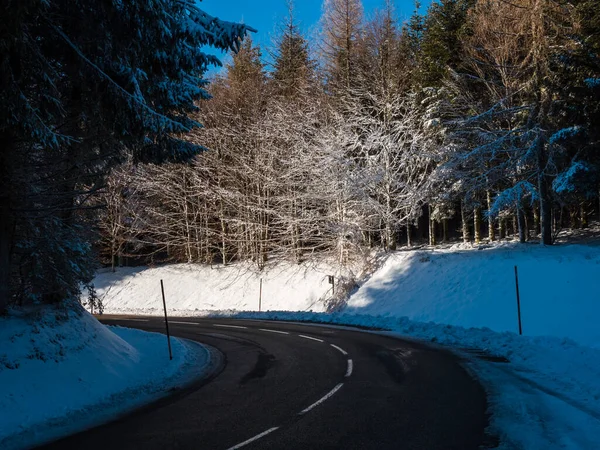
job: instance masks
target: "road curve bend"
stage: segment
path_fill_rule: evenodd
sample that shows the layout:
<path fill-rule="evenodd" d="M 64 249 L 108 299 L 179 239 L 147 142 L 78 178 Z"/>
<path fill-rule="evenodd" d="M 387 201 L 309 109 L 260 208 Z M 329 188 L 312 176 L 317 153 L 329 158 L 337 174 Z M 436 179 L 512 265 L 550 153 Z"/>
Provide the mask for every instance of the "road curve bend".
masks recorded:
<path fill-rule="evenodd" d="M 486 413 L 487 406 L 484 390 L 465 370 L 456 356 L 421 344 L 381 335 L 344 329 L 278 322 L 183 318 L 169 321 L 172 335 L 208 344 L 224 354 L 222 370 L 210 380 L 113 422 L 46 445 L 46 449 L 80 448 L 91 449 L 208 449 L 212 450 L 255 449 L 376 449 L 461 450 L 478 449 L 485 443 Z M 104 323 L 160 332 L 164 331 L 164 322 L 157 317 L 102 317 Z"/>

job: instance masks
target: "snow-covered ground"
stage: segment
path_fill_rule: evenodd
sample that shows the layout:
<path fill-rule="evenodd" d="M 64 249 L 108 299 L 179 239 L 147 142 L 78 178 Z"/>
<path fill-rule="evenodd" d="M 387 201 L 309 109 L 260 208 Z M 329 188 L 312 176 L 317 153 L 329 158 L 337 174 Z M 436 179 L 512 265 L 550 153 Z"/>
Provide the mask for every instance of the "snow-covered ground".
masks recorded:
<path fill-rule="evenodd" d="M 458 245 L 444 250 L 394 253 L 375 274 L 350 298 L 346 312 L 363 314 L 405 316 L 420 322 L 433 322 L 468 327 L 486 327 L 496 331 L 518 331 L 515 273 L 513 267 L 518 266 L 523 332 L 526 336 L 552 336 L 567 337 L 589 346 L 600 346 L 600 327 L 597 322 L 600 315 L 600 247 L 579 245 L 544 247 L 537 245 L 503 244 L 474 250 Z"/>
<path fill-rule="evenodd" d="M 176 339 L 172 340 L 174 360 L 169 361 L 167 342 L 164 335 L 116 327 L 106 327 L 80 308 L 43 307 L 37 310 L 13 311 L 6 317 L 0 317 L 0 448 L 5 449 L 30 447 L 98 424 L 166 394 L 169 389 L 191 382 L 198 373 L 197 368 L 206 366 L 209 360 L 208 350 L 202 346 Z"/>
<path fill-rule="evenodd" d="M 514 266 L 518 266 L 520 285 L 523 331 L 526 336 L 553 336 L 566 337 L 589 346 L 600 346 L 600 328 L 597 324 L 600 313 L 600 247 L 581 245 L 546 247 L 534 245 L 498 244 L 473 248 L 458 245 L 445 249 L 396 252 L 382 259 L 381 266 L 349 299 L 344 312 L 378 316 L 406 317 L 419 322 L 432 322 L 467 327 L 486 327 L 496 331 L 518 331 Z M 163 315 L 160 280 L 164 280 L 168 309 L 175 315 L 201 315 L 213 310 L 258 311 L 260 283 L 262 277 L 262 310 L 325 312 L 331 291 L 327 275 L 341 273 L 331 263 L 299 264 L 281 263 L 261 272 L 246 264 L 212 267 L 200 265 L 174 265 L 155 268 L 121 268 L 115 274 L 105 270 L 97 276 L 94 283 L 107 313 Z M 361 276 L 358 265 L 350 273 L 359 280 Z"/>
<path fill-rule="evenodd" d="M 592 245 L 565 245 L 546 247 L 505 243 L 474 248 L 458 245 L 445 249 L 396 252 L 381 260 L 380 266 L 349 299 L 345 310 L 336 314 L 324 314 L 330 293 L 326 275 L 335 271 L 326 264 L 295 266 L 285 264 L 261 274 L 242 266 L 214 269 L 200 266 L 182 265 L 151 269 L 121 269 L 116 274 L 102 273 L 95 282 L 108 312 L 161 314 L 159 279 L 165 279 L 169 306 L 173 313 L 181 315 L 206 315 L 304 321 L 372 327 L 450 347 L 470 356 L 468 365 L 486 386 L 490 398 L 492 432 L 501 438 L 501 449 L 600 449 L 600 305 L 600 247 Z M 518 336 L 514 265 L 519 271 L 524 336 Z M 473 349 L 507 359 L 509 363 L 493 362 L 472 356 Z M 263 309 L 272 311 L 258 314 L 258 281 L 261 276 L 263 280 Z"/>
<path fill-rule="evenodd" d="M 115 314 L 122 313 L 131 313 L 155 315 L 163 314 L 160 280 L 164 281 L 167 305 L 172 314 L 188 315 L 207 310 L 258 310 L 261 298 L 261 310 L 283 309 L 297 311 L 325 311 L 325 304 L 323 300 L 332 287 L 328 283 L 328 275 L 340 274 L 332 265 L 323 262 L 298 264 L 283 262 L 268 266 L 263 272 L 249 264 L 237 264 L 225 266 L 211 266 L 188 264 L 171 265 L 154 268 L 119 268 L 115 274 L 105 270 L 99 273 L 94 282 L 98 295 L 103 301 L 105 313 Z"/>

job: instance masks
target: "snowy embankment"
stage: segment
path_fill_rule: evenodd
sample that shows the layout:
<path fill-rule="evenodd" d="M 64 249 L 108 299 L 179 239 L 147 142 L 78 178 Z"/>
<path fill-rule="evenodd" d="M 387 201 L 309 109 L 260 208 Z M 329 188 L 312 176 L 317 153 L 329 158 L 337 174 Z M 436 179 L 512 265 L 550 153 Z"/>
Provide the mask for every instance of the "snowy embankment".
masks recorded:
<path fill-rule="evenodd" d="M 467 327 L 486 327 L 498 332 L 507 331 L 519 332 L 514 267 L 518 267 L 523 333 L 528 336 L 550 336 L 567 337 L 585 345 L 600 347 L 600 328 L 597 323 L 600 313 L 600 247 L 579 245 L 547 247 L 509 244 L 483 247 L 479 250 L 457 246 L 443 250 L 396 253 L 389 257 L 380 269 L 350 298 L 345 313 L 404 316 L 419 322 L 432 322 Z"/>
<path fill-rule="evenodd" d="M 164 280 L 167 305 L 171 315 L 192 315 L 211 310 L 222 310 L 253 311 L 259 309 L 259 297 L 262 311 L 281 309 L 296 311 L 325 311 L 325 304 L 323 300 L 332 289 L 328 282 L 328 275 L 338 274 L 331 264 L 321 263 L 306 263 L 301 265 L 284 262 L 279 264 L 271 265 L 260 272 L 253 264 L 237 264 L 225 266 L 210 266 L 190 264 L 171 265 L 154 268 L 119 268 L 115 273 L 105 270 L 99 273 L 94 282 L 99 297 L 103 302 L 105 314 L 134 314 L 163 315 L 163 307 L 159 280 Z"/>
<path fill-rule="evenodd" d="M 546 248 L 535 245 L 500 244 L 478 249 L 455 246 L 449 249 L 398 252 L 387 257 L 380 267 L 349 299 L 344 312 L 336 314 L 324 314 L 329 293 L 326 276 L 332 269 L 321 263 L 318 270 L 305 266 L 295 269 L 288 264 L 261 274 L 236 267 L 213 269 L 197 266 L 173 266 L 148 270 L 127 270 L 99 275 L 96 282 L 108 312 L 160 313 L 160 293 L 157 287 L 161 278 L 169 280 L 168 301 L 172 312 L 181 315 L 206 315 L 302 321 L 371 327 L 453 348 L 466 356 L 470 367 L 488 389 L 491 413 L 491 432 L 500 437 L 502 449 L 600 449 L 600 300 L 600 246 L 577 245 Z M 524 336 L 516 334 L 518 330 L 514 269 L 515 264 L 519 270 Z M 263 276 L 263 308 L 272 312 L 258 313 L 258 281 Z M 491 362 L 474 355 L 474 349 L 506 360 L 510 362 Z"/>
<path fill-rule="evenodd" d="M 209 361 L 209 353 L 205 347 L 176 339 L 172 340 L 174 358 L 170 362 L 165 336 L 131 329 L 104 326 L 86 312 L 77 308 L 70 310 L 58 307 L 45 307 L 28 313 L 12 311 L 7 317 L 0 317 L 0 448 L 4 449 L 29 447 L 70 434 L 103 422 L 163 396 L 172 388 L 183 386 L 196 378 Z"/>

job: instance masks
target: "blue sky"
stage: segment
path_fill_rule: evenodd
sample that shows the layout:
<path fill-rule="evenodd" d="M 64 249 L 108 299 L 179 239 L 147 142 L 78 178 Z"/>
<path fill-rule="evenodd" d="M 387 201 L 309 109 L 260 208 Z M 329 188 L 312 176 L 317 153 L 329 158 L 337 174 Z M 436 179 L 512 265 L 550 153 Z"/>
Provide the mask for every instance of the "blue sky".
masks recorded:
<path fill-rule="evenodd" d="M 271 45 L 277 24 L 286 14 L 286 0 L 202 0 L 199 5 L 204 11 L 211 15 L 227 21 L 243 21 L 259 31 L 252 37 L 263 49 Z M 310 36 L 311 32 L 317 28 L 322 9 L 323 0 L 295 0 L 296 15 L 305 33 Z M 407 20 L 415 9 L 414 0 L 395 0 L 396 11 L 400 20 Z M 362 0 L 366 15 L 384 4 L 384 0 Z M 422 7 L 427 6 L 431 0 L 421 0 Z"/>

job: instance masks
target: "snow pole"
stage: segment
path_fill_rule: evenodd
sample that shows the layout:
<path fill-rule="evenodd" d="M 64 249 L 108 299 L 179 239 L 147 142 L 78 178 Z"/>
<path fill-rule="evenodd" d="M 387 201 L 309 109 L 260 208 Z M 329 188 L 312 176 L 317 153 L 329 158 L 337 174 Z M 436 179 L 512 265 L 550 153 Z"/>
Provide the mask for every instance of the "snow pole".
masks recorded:
<path fill-rule="evenodd" d="M 258 311 L 261 312 L 262 302 L 262 278 L 260 278 L 259 291 L 259 304 Z"/>
<path fill-rule="evenodd" d="M 167 337 L 169 353 L 170 360 L 173 360 L 171 344 L 170 340 L 170 336 L 168 320 L 166 304 L 163 279 L 160 280 L 161 285 L 161 289 L 163 304 L 164 309 L 165 321 Z"/>
<path fill-rule="evenodd" d="M 521 314 L 520 297 L 519 288 L 518 269 L 516 265 L 515 265 L 514 269 L 515 269 L 516 290 L 517 302 L 518 318 L 519 330 L 519 334 L 522 335 L 522 329 Z"/>

